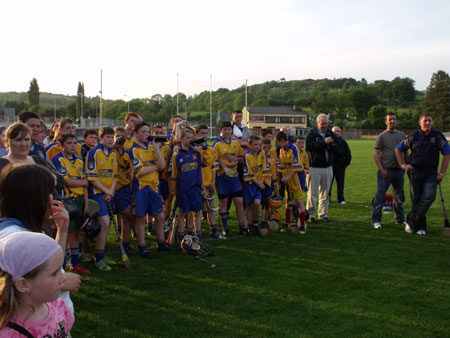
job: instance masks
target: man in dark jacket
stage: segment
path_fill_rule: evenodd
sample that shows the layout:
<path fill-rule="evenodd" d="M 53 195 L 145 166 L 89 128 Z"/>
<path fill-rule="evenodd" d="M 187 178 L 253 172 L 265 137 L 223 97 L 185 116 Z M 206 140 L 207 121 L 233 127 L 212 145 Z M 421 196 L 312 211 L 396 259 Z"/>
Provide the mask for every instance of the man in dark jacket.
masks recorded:
<path fill-rule="evenodd" d="M 341 136 L 341 130 L 339 126 L 335 126 L 331 129 L 339 138 L 341 148 L 339 154 L 335 157 L 333 167 L 333 179 L 330 187 L 329 194 L 330 201 L 331 201 L 332 189 L 333 181 L 336 180 L 337 188 L 337 199 L 340 204 L 346 204 L 344 196 L 344 192 L 345 170 L 350 164 L 352 158 L 350 149 L 347 143 Z"/>
<path fill-rule="evenodd" d="M 309 154 L 310 160 L 310 173 L 308 181 L 308 192 L 307 208 L 311 222 L 315 222 L 315 216 L 317 193 L 320 192 L 318 214 L 318 218 L 328 222 L 328 193 L 333 176 L 333 172 L 332 167 L 336 153 L 340 151 L 340 141 L 336 135 L 328 128 L 328 117 L 324 114 L 320 114 L 317 118 L 316 122 L 317 126 L 308 132 L 306 139 L 306 150 Z"/>

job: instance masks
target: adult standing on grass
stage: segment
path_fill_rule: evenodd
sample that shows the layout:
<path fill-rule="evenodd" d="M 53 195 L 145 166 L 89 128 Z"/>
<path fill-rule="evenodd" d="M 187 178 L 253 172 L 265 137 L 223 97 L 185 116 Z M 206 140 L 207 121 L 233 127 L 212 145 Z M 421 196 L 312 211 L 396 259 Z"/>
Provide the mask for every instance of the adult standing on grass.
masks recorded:
<path fill-rule="evenodd" d="M 347 143 L 341 136 L 341 130 L 339 126 L 335 126 L 331 129 L 337 136 L 339 138 L 341 145 L 341 152 L 339 156 L 336 156 L 335 161 L 333 165 L 333 179 L 330 186 L 329 195 L 331 202 L 331 196 L 333 180 L 336 180 L 337 188 L 337 199 L 340 204 L 346 204 L 344 193 L 345 171 L 350 164 L 352 158 L 350 149 Z"/>
<path fill-rule="evenodd" d="M 318 214 L 319 220 L 328 221 L 328 203 L 329 205 L 328 193 L 333 176 L 332 166 L 334 162 L 336 154 L 340 148 L 340 141 L 336 135 L 328 127 L 328 117 L 324 114 L 318 114 L 316 122 L 316 127 L 309 131 L 306 138 L 306 150 L 310 155 L 310 177 L 308 189 L 309 191 L 307 203 L 307 208 L 309 215 L 310 222 L 315 222 L 316 201 L 318 192 L 320 192 Z"/>
<path fill-rule="evenodd" d="M 407 223 L 405 226 L 405 231 L 411 233 L 415 231 L 419 235 L 425 235 L 427 226 L 426 221 L 426 213 L 436 197 L 436 186 L 443 180 L 450 161 L 450 147 L 444 135 L 439 131 L 432 127 L 432 117 L 429 113 L 425 112 L 421 114 L 419 121 L 420 129 L 416 131 L 399 143 L 395 150 L 396 155 L 399 165 L 404 169 L 408 171 L 408 175 L 410 179 L 410 191 L 412 203 L 412 207 L 410 212 L 407 216 Z M 442 162 L 440 172 L 436 175 L 439 163 L 439 152 L 444 156 Z M 404 155 L 410 148 L 411 154 L 406 160 Z"/>
<path fill-rule="evenodd" d="M 386 201 L 386 192 L 392 184 L 393 200 L 393 205 L 395 216 L 396 224 L 404 224 L 405 220 L 403 207 L 403 203 L 405 199 L 404 194 L 404 171 L 400 166 L 397 161 L 394 150 L 398 143 L 406 137 L 404 133 L 396 129 L 397 117 L 395 113 L 388 113 L 385 117 L 385 122 L 387 129 L 377 136 L 375 143 L 374 160 L 378 168 L 377 179 L 377 190 L 372 209 L 372 224 L 375 229 L 381 229 L 382 211 L 383 207 Z"/>

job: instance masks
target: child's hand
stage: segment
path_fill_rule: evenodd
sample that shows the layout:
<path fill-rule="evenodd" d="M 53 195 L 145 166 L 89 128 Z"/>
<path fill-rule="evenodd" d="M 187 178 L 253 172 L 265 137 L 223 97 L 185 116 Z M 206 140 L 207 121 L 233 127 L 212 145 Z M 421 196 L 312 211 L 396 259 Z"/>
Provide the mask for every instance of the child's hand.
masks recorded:
<path fill-rule="evenodd" d="M 48 218 L 51 220 L 56 224 L 58 231 L 66 231 L 68 230 L 69 220 L 69 215 L 67 211 L 64 207 L 61 201 L 53 200 L 52 205 L 52 215 Z"/>
<path fill-rule="evenodd" d="M 66 272 L 65 275 L 65 279 L 63 287 L 63 291 L 77 292 L 81 284 L 81 277 L 77 274 Z"/>

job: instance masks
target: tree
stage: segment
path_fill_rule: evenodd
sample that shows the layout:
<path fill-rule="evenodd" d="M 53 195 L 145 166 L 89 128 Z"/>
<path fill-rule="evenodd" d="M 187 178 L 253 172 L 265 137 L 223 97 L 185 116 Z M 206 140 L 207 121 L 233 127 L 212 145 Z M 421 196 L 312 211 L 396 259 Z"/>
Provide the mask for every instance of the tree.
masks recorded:
<path fill-rule="evenodd" d="M 381 105 L 377 105 L 371 107 L 368 113 L 368 118 L 371 127 L 376 129 L 380 129 L 384 128 L 384 120 L 387 113 L 387 109 L 385 106 Z"/>
<path fill-rule="evenodd" d="M 405 107 L 407 106 L 409 102 L 414 100 L 416 93 L 414 86 L 415 81 L 409 78 L 404 78 L 396 77 L 390 84 L 391 102 L 397 105 Z"/>
<path fill-rule="evenodd" d="M 84 110 L 84 106 L 85 92 L 84 85 L 81 81 L 80 83 L 79 81 L 77 90 L 76 109 L 76 115 L 77 119 L 84 116 L 83 112 Z"/>
<path fill-rule="evenodd" d="M 34 77 L 31 82 L 30 80 L 30 85 L 28 93 L 28 102 L 27 102 L 29 110 L 30 108 L 34 106 L 38 106 L 39 104 L 39 88 L 36 77 L 35 79 Z"/>
<path fill-rule="evenodd" d="M 433 74 L 429 85 L 426 90 L 423 108 L 426 111 L 432 114 L 434 122 L 433 123 L 436 128 L 444 131 L 449 130 L 450 120 L 450 79 L 449 74 L 441 70 Z"/>

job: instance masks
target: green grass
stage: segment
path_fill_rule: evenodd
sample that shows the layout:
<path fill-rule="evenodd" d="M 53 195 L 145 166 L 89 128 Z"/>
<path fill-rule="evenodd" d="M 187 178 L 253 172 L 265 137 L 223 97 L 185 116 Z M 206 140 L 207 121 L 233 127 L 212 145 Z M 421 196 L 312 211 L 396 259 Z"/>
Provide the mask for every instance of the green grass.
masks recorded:
<path fill-rule="evenodd" d="M 450 259 L 450 238 L 442 236 L 443 220 L 439 197 L 430 209 L 428 234 L 424 237 L 405 233 L 401 226 L 395 224 L 392 213 L 383 215 L 383 229 L 375 231 L 370 224 L 371 200 L 376 190 L 376 167 L 373 161 L 373 141 L 349 141 L 354 158 L 346 176 L 346 206 L 331 202 L 329 214 L 334 223 L 309 225 L 307 235 L 296 237 L 287 233 L 272 233 L 265 237 L 242 238 L 237 235 L 225 241 L 206 241 L 215 251 L 215 256 L 209 259 L 218 266 L 213 269 L 192 257 L 176 252 L 160 254 L 158 260 L 145 260 L 132 256 L 133 269 L 127 271 L 120 266 L 109 272 L 99 272 L 90 264 L 84 264 L 94 273 L 84 278 L 80 292 L 71 294 L 76 310 L 76 320 L 72 335 L 76 337 L 173 337 L 180 336 L 213 337 L 269 336 L 284 337 L 450 337 Z M 111 235 L 108 241 L 109 256 L 119 259 L 118 246 Z M 410 209 L 408 182 L 406 178 L 405 191 L 407 196 L 406 211 Z M 446 179 L 443 186 L 449 200 L 450 180 Z M 230 227 L 237 233 L 237 225 L 233 216 Z M 203 235 L 207 236 L 207 227 L 204 222 Z M 154 245 L 154 237 L 148 242 Z"/>

